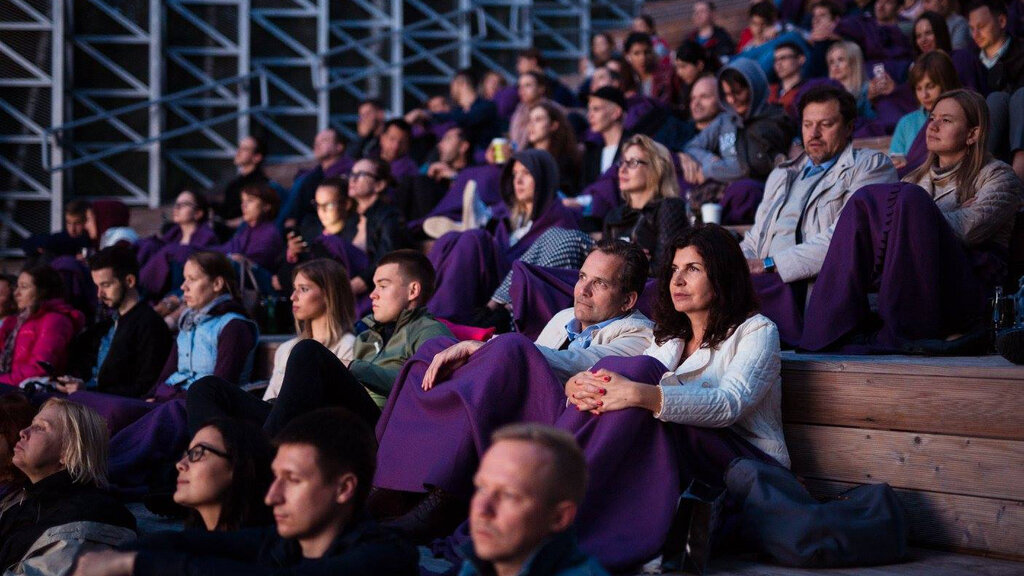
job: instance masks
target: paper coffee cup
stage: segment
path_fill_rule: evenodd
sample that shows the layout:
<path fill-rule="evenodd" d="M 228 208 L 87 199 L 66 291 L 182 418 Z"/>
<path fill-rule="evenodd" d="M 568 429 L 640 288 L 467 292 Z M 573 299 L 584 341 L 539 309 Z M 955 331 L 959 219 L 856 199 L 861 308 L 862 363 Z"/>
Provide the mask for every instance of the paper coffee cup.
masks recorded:
<path fill-rule="evenodd" d="M 701 211 L 702 221 L 706 224 L 721 224 L 722 206 L 716 203 L 706 203 L 701 206 Z"/>

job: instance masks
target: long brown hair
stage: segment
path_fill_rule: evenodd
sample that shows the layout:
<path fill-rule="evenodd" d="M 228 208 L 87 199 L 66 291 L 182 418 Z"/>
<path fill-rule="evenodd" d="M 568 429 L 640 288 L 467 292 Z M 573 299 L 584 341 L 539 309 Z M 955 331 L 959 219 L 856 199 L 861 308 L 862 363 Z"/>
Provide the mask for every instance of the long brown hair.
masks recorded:
<path fill-rule="evenodd" d="M 241 294 L 238 281 L 238 274 L 227 256 L 219 252 L 207 251 L 197 251 L 190 255 L 187 260 L 198 266 L 212 281 L 219 277 L 223 279 L 226 293 L 230 295 L 232 299 L 239 300 Z"/>
<path fill-rule="evenodd" d="M 986 147 L 990 119 L 987 103 L 981 95 L 971 90 L 957 89 L 940 94 L 932 110 L 943 100 L 952 99 L 960 106 L 966 117 L 969 129 L 978 128 L 977 140 L 972 144 L 965 144 L 966 153 L 954 176 L 956 184 L 958 201 L 961 205 L 974 197 L 976 192 L 975 181 L 983 166 L 989 162 L 990 156 Z M 927 158 L 922 165 L 904 178 L 905 181 L 915 183 L 921 181 L 938 162 L 938 156 L 930 151 Z M 927 123 L 924 129 L 928 129 Z"/>
<path fill-rule="evenodd" d="M 717 225 L 709 224 L 686 229 L 670 245 L 658 276 L 658 286 L 653 308 L 655 342 L 660 345 L 672 339 L 690 340 L 694 336 L 691 322 L 687 314 L 676 311 L 671 296 L 671 287 L 674 270 L 673 263 L 675 253 L 679 250 L 693 246 L 701 256 L 713 292 L 708 321 L 700 347 L 715 348 L 730 336 L 736 327 L 758 311 L 758 303 L 746 259 L 732 233 Z"/>
<path fill-rule="evenodd" d="M 916 90 L 917 85 L 925 78 L 929 79 L 940 87 L 943 92 L 959 89 L 962 85 L 951 58 L 945 53 L 940 51 L 932 51 L 918 57 L 909 73 L 909 83 L 911 88 Z"/>
<path fill-rule="evenodd" d="M 543 109 L 552 123 L 556 123 L 558 127 L 550 137 L 549 153 L 559 162 L 564 158 L 569 160 L 572 167 L 577 169 L 579 162 L 579 153 L 575 135 L 565 113 L 561 107 L 547 100 L 543 99 L 531 107 L 529 111 L 539 108 Z"/>
<path fill-rule="evenodd" d="M 299 273 L 323 291 L 328 319 L 328 341 L 322 343 L 329 348 L 337 344 L 346 333 L 352 333 L 355 322 L 355 302 L 347 272 L 340 263 L 329 259 L 315 259 L 296 266 L 292 275 L 293 285 Z M 313 338 L 311 321 L 302 321 L 295 319 L 296 334 L 305 339 Z"/>

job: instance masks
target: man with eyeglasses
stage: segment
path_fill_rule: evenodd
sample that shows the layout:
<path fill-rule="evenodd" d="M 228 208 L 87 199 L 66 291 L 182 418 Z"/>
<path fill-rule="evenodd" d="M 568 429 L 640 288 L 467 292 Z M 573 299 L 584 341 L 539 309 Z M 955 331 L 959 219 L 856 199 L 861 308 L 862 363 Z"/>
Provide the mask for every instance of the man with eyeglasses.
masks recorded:
<path fill-rule="evenodd" d="M 95 552 L 80 556 L 75 567 L 74 576 L 179 576 L 185 574 L 199 576 L 254 576 L 278 574 L 374 574 L 402 576 L 418 574 L 418 551 L 397 533 L 381 527 L 364 516 L 363 510 L 374 472 L 376 456 L 373 432 L 367 424 L 346 409 L 321 409 L 293 419 L 275 438 L 277 453 L 272 464 L 274 479 L 264 500 L 273 510 L 275 526 L 224 532 L 191 531 L 158 533 L 133 544 L 133 551 Z"/>
<path fill-rule="evenodd" d="M 122 246 L 113 246 L 104 249 L 91 256 L 88 261 L 93 281 L 97 289 L 97 299 L 109 313 L 109 317 L 86 329 L 73 343 L 69 374 L 58 378 L 57 387 L 60 392 L 71 394 L 84 390 L 90 390 L 127 397 L 143 398 L 158 378 L 172 347 L 172 336 L 163 320 L 149 305 L 141 301 L 137 287 L 139 267 L 132 249 Z"/>
<path fill-rule="evenodd" d="M 776 46 L 774 50 L 774 62 L 773 66 L 778 82 L 771 84 L 768 100 L 770 104 L 777 105 L 788 111 L 795 106 L 796 97 L 803 82 L 802 70 L 807 58 L 798 43 L 786 41 Z"/>
<path fill-rule="evenodd" d="M 308 172 L 297 176 L 290 195 L 280 211 L 279 222 L 287 228 L 297 227 L 303 235 L 309 238 L 315 237 L 320 231 L 320 225 L 312 205 L 316 189 L 325 179 L 341 177 L 350 172 L 355 161 L 345 154 L 347 144 L 343 136 L 335 128 L 328 128 L 318 133 L 314 141 L 313 150 L 316 166 Z"/>

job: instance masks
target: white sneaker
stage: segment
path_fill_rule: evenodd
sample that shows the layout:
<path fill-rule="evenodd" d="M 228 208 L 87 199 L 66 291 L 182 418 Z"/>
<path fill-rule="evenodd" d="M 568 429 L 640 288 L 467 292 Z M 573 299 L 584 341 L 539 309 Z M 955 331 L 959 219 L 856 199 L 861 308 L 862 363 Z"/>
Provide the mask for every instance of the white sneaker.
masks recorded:
<path fill-rule="evenodd" d="M 456 231 L 464 231 L 462 223 L 443 216 L 434 216 L 424 220 L 422 227 L 425 234 L 431 238 L 437 239 L 449 232 Z"/>

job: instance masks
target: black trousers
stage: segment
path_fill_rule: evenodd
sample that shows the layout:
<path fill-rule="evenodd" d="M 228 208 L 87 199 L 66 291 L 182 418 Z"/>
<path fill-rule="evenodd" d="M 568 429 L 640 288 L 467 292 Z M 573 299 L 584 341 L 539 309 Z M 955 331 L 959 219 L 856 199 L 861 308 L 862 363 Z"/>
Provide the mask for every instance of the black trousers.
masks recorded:
<path fill-rule="evenodd" d="M 358 381 L 332 352 L 315 340 L 307 339 L 297 343 L 289 355 L 280 394 L 273 403 L 266 402 L 228 382 L 215 376 L 204 377 L 189 387 L 186 404 L 190 433 L 194 434 L 209 419 L 220 417 L 233 417 L 252 421 L 262 426 L 272 438 L 294 418 L 319 408 L 334 406 L 345 407 L 364 420 L 369 426 L 374 427 L 380 415 L 380 409 Z"/>

